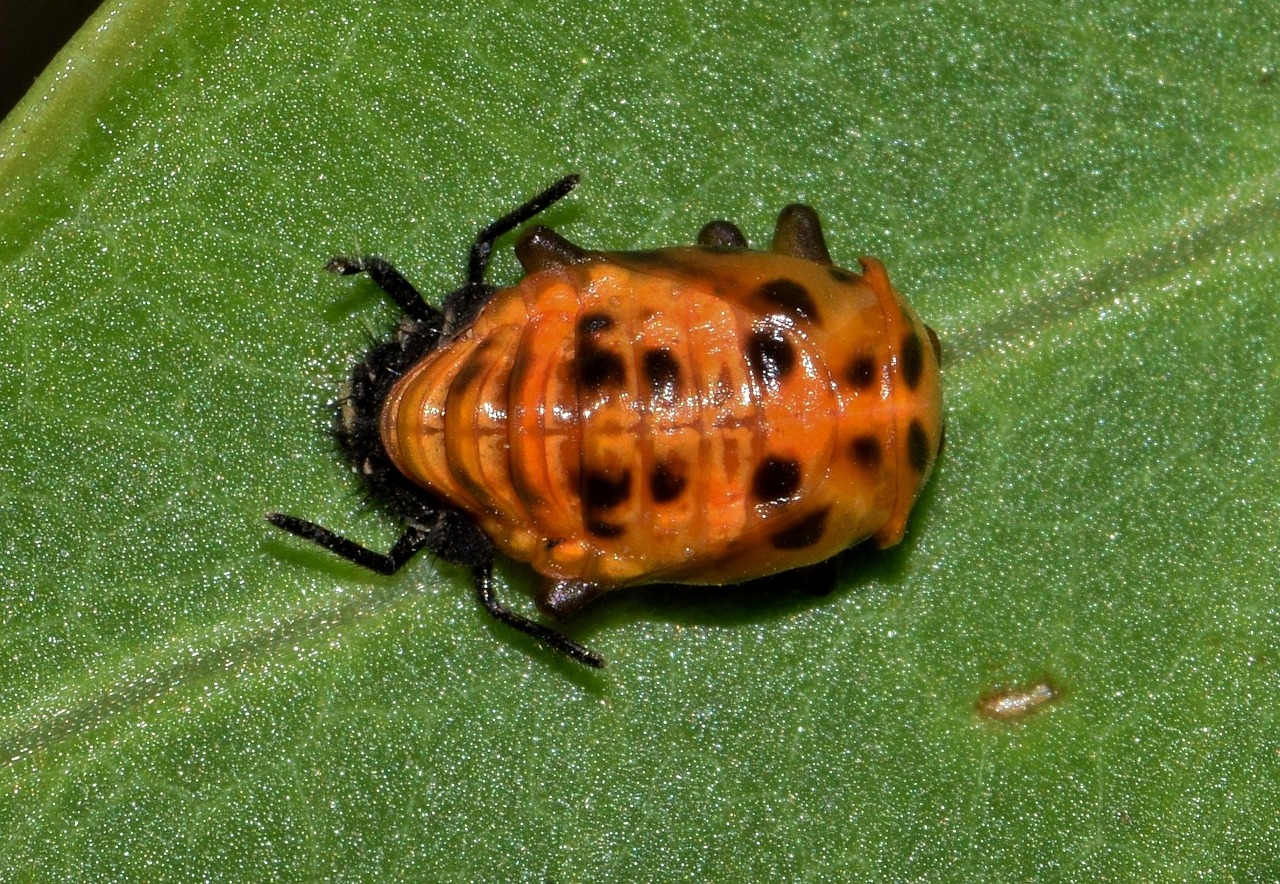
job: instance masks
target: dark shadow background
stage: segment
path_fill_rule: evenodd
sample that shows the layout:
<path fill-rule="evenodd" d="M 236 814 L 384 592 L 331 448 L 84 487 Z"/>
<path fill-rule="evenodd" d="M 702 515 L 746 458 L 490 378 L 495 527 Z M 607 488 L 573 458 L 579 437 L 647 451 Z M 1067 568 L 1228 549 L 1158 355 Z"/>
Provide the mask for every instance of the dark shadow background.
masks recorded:
<path fill-rule="evenodd" d="M 0 118 L 6 116 L 17 102 L 30 88 L 35 79 L 90 15 L 100 4 L 101 0 L 0 0 Z"/>

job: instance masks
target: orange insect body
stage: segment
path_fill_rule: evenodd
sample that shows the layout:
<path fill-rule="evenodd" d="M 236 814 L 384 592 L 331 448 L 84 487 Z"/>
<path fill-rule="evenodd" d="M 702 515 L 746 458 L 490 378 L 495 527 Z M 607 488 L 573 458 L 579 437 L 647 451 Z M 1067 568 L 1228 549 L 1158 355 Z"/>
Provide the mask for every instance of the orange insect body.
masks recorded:
<path fill-rule="evenodd" d="M 937 361 L 921 322 L 892 288 L 880 262 L 865 258 L 861 276 L 787 254 L 678 248 L 653 252 L 583 254 L 571 262 L 539 266 L 538 255 L 519 249 L 531 272 L 517 285 L 497 292 L 469 329 L 420 361 L 394 386 L 382 412 L 382 438 L 392 460 L 405 475 L 469 514 L 502 551 L 551 578 L 614 586 L 647 582 L 734 583 L 821 561 L 871 535 L 882 548 L 897 543 L 918 490 L 928 474 L 942 433 Z"/>
<path fill-rule="evenodd" d="M 472 247 L 466 283 L 436 309 L 393 266 L 374 256 L 333 258 L 327 269 L 344 275 L 367 272 L 406 313 L 393 340 L 376 344 L 355 369 L 335 427 L 338 441 L 373 495 L 403 515 L 406 529 L 388 553 L 378 553 L 306 519 L 270 512 L 271 523 L 366 568 L 392 575 L 423 549 L 472 570 L 480 603 L 499 620 L 588 665 L 604 666 L 603 658 L 557 631 L 504 608 L 491 591 L 494 549 L 530 564 L 548 579 L 537 603 L 553 615 L 569 614 L 604 591 L 642 583 L 734 583 L 816 563 L 869 536 L 882 548 L 895 544 L 943 443 L 938 340 L 893 289 L 880 261 L 863 257 L 859 274 L 832 265 L 816 212 L 798 203 L 781 211 L 770 251 L 750 251 L 740 230 L 725 221 L 709 223 L 694 246 L 635 252 L 588 252 L 541 226 L 525 232 L 515 250 L 528 275 L 512 287 L 497 290 L 484 280 L 494 242 L 572 191 L 578 179 L 570 175 L 480 231 Z"/>

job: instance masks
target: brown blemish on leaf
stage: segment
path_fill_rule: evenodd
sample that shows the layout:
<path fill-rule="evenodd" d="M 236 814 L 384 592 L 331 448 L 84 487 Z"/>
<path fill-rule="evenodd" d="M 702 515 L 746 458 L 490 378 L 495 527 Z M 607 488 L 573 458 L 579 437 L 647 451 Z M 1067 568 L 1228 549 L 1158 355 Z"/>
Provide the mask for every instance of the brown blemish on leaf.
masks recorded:
<path fill-rule="evenodd" d="M 1033 684 L 998 688 L 982 696 L 977 703 L 976 710 L 981 717 L 997 721 L 1008 722 L 1018 721 L 1041 710 L 1049 704 L 1061 698 L 1063 692 L 1048 680 L 1042 680 Z"/>

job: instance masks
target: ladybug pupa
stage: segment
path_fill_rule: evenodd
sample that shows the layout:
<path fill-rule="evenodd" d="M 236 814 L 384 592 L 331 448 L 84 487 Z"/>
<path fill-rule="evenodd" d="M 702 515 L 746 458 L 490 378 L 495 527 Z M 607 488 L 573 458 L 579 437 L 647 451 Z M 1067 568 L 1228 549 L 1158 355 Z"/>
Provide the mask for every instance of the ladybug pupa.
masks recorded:
<path fill-rule="evenodd" d="M 269 522 L 365 568 L 392 575 L 422 549 L 471 571 L 480 602 L 493 617 L 582 663 L 602 668 L 604 658 L 558 631 L 506 609 L 493 595 L 493 562 L 498 551 L 529 564 L 545 579 L 536 601 L 546 614 L 564 618 L 606 591 L 642 584 L 731 584 L 813 564 L 870 537 L 881 549 L 898 543 L 916 497 L 931 471 L 943 440 L 938 339 L 894 290 L 880 261 L 862 257 L 858 273 L 833 265 L 815 211 L 797 203 L 782 209 L 769 251 L 751 251 L 738 227 L 720 220 L 704 226 L 695 246 L 626 252 L 587 251 L 541 225 L 522 232 L 514 250 L 527 275 L 510 288 L 497 289 L 484 280 L 494 243 L 574 190 L 578 176 L 568 176 L 479 232 L 470 252 L 466 282 L 436 309 L 392 266 L 378 257 L 334 257 L 326 269 L 344 275 L 367 273 L 404 312 L 392 340 L 375 345 L 355 368 L 338 410 L 335 435 L 371 494 L 403 519 L 404 533 L 384 555 L 307 520 L 271 512 Z"/>

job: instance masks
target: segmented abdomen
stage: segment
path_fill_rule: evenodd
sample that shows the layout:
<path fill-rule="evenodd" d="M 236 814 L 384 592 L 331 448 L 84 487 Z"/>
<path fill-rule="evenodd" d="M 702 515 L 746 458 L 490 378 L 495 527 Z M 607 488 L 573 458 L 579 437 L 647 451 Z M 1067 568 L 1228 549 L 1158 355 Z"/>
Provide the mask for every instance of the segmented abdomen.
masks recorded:
<path fill-rule="evenodd" d="M 855 294 L 826 321 L 858 327 L 858 353 L 873 353 L 875 378 L 856 378 L 856 366 L 832 365 L 828 332 L 785 312 L 762 313 L 717 293 L 714 286 L 664 274 L 651 275 L 604 260 L 541 271 L 496 294 L 471 328 L 427 357 L 395 386 L 383 412 L 383 440 L 400 471 L 472 516 L 501 549 L 551 577 L 611 584 L 657 581 L 733 582 L 817 561 L 882 528 L 893 510 L 899 490 L 891 457 L 899 416 L 890 389 L 897 363 L 881 305 L 868 290 Z"/>

